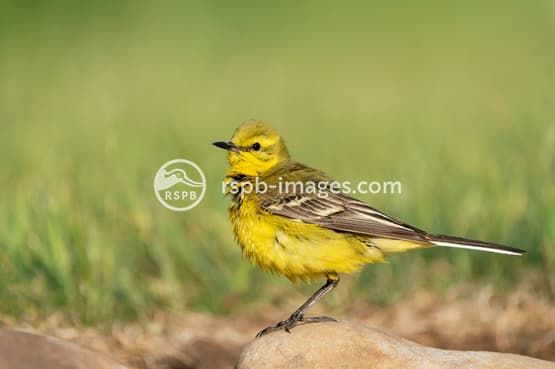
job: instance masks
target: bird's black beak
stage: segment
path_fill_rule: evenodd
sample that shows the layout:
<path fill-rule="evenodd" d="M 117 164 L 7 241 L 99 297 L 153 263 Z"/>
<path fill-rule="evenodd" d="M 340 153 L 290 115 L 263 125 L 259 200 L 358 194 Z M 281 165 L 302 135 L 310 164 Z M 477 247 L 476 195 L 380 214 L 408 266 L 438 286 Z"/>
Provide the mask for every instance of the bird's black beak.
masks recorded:
<path fill-rule="evenodd" d="M 213 145 L 220 148 L 230 151 L 238 152 L 240 150 L 230 141 L 220 141 L 216 142 L 213 142 Z"/>

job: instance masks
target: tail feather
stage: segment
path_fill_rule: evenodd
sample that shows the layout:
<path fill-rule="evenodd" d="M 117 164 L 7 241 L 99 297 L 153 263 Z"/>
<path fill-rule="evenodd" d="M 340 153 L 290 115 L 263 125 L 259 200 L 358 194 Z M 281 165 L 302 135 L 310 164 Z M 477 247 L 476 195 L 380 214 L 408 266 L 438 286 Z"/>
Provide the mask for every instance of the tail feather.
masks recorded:
<path fill-rule="evenodd" d="M 488 252 L 512 255 L 522 255 L 527 251 L 516 248 L 487 242 L 456 237 L 443 235 L 430 235 L 430 242 L 435 245 L 444 247 L 459 248 L 467 249 L 484 251 Z"/>

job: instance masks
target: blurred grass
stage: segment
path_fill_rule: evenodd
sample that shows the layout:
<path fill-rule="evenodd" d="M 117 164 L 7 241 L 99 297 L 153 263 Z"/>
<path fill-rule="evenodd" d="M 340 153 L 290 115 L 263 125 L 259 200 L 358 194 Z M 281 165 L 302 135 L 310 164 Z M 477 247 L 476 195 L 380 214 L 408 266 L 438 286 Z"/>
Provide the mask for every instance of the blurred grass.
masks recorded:
<path fill-rule="evenodd" d="M 502 290 L 512 288 L 521 278 L 535 278 L 539 289 L 550 295 L 555 289 L 555 92 L 555 4 L 551 1 L 469 1 L 460 4 L 440 2 L 313 2 L 165 2 L 161 4 L 125 1 L 85 3 L 0 1 L 0 191 L 0 313 L 23 319 L 62 311 L 75 320 L 93 323 L 146 316 L 157 309 L 200 309 L 226 314 L 270 301 L 280 303 L 294 289 L 248 265 L 233 242 L 219 182 L 226 168 L 224 155 L 209 144 L 215 140 L 228 138 L 238 123 L 253 116 L 273 123 L 283 134 L 297 160 L 322 168 L 339 180 L 402 180 L 402 196 L 379 195 L 360 197 L 406 221 L 429 230 L 510 244 L 530 250 L 522 259 L 452 250 L 430 250 L 392 257 L 392 263 L 369 267 L 332 301 L 368 300 L 386 303 L 421 287 L 446 291 L 456 283 L 493 284 Z M 203 204 L 186 213 L 172 213 L 158 204 L 151 187 L 154 174 L 163 162 L 176 158 L 192 159 L 204 169 L 209 184 Z"/>

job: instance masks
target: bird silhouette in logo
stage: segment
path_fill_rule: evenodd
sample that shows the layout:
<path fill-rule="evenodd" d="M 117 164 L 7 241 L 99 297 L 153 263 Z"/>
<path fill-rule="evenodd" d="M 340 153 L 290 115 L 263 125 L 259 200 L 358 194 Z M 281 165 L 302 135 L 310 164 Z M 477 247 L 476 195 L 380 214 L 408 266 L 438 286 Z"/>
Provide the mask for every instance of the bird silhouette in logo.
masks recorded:
<path fill-rule="evenodd" d="M 178 183 L 182 183 L 192 187 L 202 187 L 203 183 L 195 181 L 188 177 L 187 173 L 182 168 L 178 168 L 170 171 L 165 171 L 156 176 L 155 185 L 158 191 L 167 189 L 173 186 Z"/>

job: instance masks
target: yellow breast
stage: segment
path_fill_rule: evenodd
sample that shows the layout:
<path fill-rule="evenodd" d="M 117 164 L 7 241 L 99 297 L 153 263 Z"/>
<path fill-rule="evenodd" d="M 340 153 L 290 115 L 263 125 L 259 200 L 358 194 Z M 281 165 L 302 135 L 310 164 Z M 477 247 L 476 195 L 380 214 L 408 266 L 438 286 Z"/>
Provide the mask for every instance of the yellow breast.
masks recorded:
<path fill-rule="evenodd" d="M 246 257 L 264 269 L 283 275 L 292 280 L 300 279 L 309 280 L 322 277 L 327 274 L 350 273 L 358 271 L 364 264 L 383 260 L 383 255 L 379 249 L 368 246 L 365 239 L 349 234 L 337 232 L 299 221 L 268 213 L 261 209 L 256 194 L 247 194 L 242 198 L 236 197 L 230 207 L 230 216 L 234 234 Z"/>

